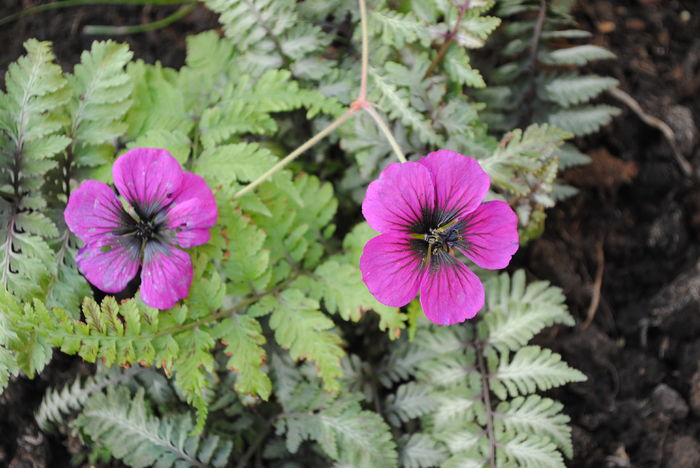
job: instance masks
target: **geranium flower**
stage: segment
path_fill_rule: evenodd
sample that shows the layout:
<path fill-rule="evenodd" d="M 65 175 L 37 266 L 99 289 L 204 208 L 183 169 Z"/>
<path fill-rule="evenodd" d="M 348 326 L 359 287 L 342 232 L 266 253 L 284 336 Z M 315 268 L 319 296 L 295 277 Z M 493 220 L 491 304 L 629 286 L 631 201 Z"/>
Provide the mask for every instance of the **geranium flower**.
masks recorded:
<path fill-rule="evenodd" d="M 363 214 L 371 227 L 382 234 L 370 240 L 365 246 L 360 262 L 363 280 L 372 294 L 383 304 L 398 307 L 409 303 L 420 291 L 420 299 L 424 314 L 434 323 L 448 325 L 460 322 L 473 317 L 484 306 L 484 288 L 479 278 L 456 257 L 457 250 L 484 269 L 501 269 L 507 266 L 518 247 L 517 216 L 506 202 L 498 201 L 482 202 L 490 186 L 490 179 L 476 160 L 448 150 L 441 150 L 431 153 L 417 162 L 395 163 L 388 165 L 378 179 L 369 185 L 362 207 Z"/>
<path fill-rule="evenodd" d="M 123 290 L 136 275 L 141 267 L 141 299 L 149 306 L 161 309 L 171 308 L 177 301 L 186 297 L 193 277 L 193 268 L 189 255 L 178 247 L 186 248 L 206 243 L 210 238 L 209 228 L 214 227 L 217 217 L 217 209 L 214 196 L 202 177 L 182 170 L 178 162 L 166 150 L 150 148 L 135 148 L 120 156 L 115 162 L 112 169 L 114 184 L 119 196 L 107 184 L 93 180 L 86 180 L 71 194 L 64 214 L 65 220 L 70 230 L 85 243 L 76 258 L 79 269 L 91 283 L 104 292 L 115 293 Z"/>

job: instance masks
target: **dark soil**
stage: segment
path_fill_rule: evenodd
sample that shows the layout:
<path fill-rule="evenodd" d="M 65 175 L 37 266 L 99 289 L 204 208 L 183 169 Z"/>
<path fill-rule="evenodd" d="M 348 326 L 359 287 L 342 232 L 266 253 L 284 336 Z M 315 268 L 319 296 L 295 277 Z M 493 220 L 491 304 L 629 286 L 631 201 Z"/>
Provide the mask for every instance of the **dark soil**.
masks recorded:
<path fill-rule="evenodd" d="M 619 59 L 596 65 L 596 72 L 614 76 L 647 113 L 665 120 L 675 132 L 678 147 L 695 169 L 690 176 L 683 175 L 664 136 L 610 96 L 606 100 L 624 111 L 607 129 L 579 143 L 593 158 L 593 164 L 566 172 L 566 181 L 580 188 L 580 194 L 550 210 L 545 235 L 523 249 L 515 260 L 535 278 L 543 278 L 563 287 L 578 324 L 575 328 L 556 328 L 538 339 L 561 353 L 567 361 L 590 377 L 587 382 L 564 387 L 552 393 L 563 402 L 572 420 L 575 457 L 569 464 L 576 467 L 700 467 L 700 223 L 700 5 L 697 0 L 581 0 L 575 12 L 581 26 L 593 32 L 595 42 L 615 52 Z M 0 466 L 65 466 L 70 456 L 61 439 L 41 434 L 32 417 L 46 386 L 61 384 L 87 370 L 79 360 L 57 355 L 49 369 L 34 381 L 18 378 L 0 398 Z M 21 54 L 21 42 L 30 36 L 52 41 L 59 61 L 68 70 L 94 39 L 80 34 L 84 24 L 134 24 L 157 20 L 173 12 L 175 7 L 102 7 L 57 10 L 26 18 L 0 29 L 0 71 Z M 164 30 L 125 38 L 138 58 L 177 67 L 183 63 L 185 35 L 217 26 L 215 16 L 199 6 L 192 14 Z M 37 3 L 30 0 L 5 0 L 0 8 L 0 18 Z"/>

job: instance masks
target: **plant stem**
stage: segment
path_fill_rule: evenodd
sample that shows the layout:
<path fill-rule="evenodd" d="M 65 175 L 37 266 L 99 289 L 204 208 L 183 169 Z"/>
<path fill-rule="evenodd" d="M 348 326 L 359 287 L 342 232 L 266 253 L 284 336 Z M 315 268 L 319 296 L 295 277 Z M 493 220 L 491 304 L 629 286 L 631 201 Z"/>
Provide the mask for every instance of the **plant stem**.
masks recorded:
<path fill-rule="evenodd" d="M 375 109 L 371 105 L 367 105 L 362 108 L 375 120 L 377 125 L 380 129 L 387 139 L 394 152 L 401 163 L 408 162 L 405 156 L 399 147 L 398 143 L 389 129 Z"/>
<path fill-rule="evenodd" d="M 296 272 L 289 275 L 291 276 L 273 288 L 258 294 L 253 293 L 252 296 L 227 309 L 221 310 L 198 320 L 174 327 L 162 330 L 145 338 L 153 339 L 167 335 L 174 335 L 189 329 L 195 328 L 218 319 L 235 313 L 243 309 L 256 302 L 261 298 L 268 295 L 278 293 L 284 288 L 290 284 L 305 272 Z"/>
<path fill-rule="evenodd" d="M 459 8 L 458 18 L 454 27 L 447 35 L 445 41 L 440 48 L 436 56 L 431 63 L 423 78 L 426 79 L 433 73 L 436 67 L 440 64 L 459 30 L 463 21 L 466 12 L 470 6 L 470 0 L 466 0 Z"/>
<path fill-rule="evenodd" d="M 149 23 L 137 25 L 125 26 L 95 25 L 88 25 L 83 28 L 83 33 L 87 35 L 107 35 L 111 36 L 135 34 L 159 29 L 165 27 L 190 13 L 197 4 L 192 3 L 181 8 L 174 13 L 160 20 Z"/>
<path fill-rule="evenodd" d="M 361 109 L 367 111 L 373 118 L 386 137 L 400 162 L 406 162 L 406 159 L 391 132 L 378 114 L 372 107 L 371 103 L 366 99 L 367 89 L 368 65 L 369 48 L 368 43 L 367 10 L 365 0 L 358 0 L 359 4 L 362 42 L 361 73 L 361 83 L 358 97 L 344 114 L 321 131 L 296 149 L 255 180 L 237 192 L 233 198 L 237 199 L 254 189 L 264 181 L 328 135 L 337 128 L 352 115 Z"/>
<path fill-rule="evenodd" d="M 474 346 L 476 351 L 478 365 L 482 383 L 482 397 L 485 409 L 487 421 L 486 433 L 489 440 L 488 455 L 488 463 L 491 468 L 496 468 L 495 455 L 495 446 L 496 444 L 493 427 L 493 411 L 490 400 L 490 392 L 488 382 L 487 370 L 483 355 L 483 342 L 477 341 Z"/>
<path fill-rule="evenodd" d="M 252 190 L 262 183 L 269 177 L 285 166 L 307 150 L 313 146 L 337 128 L 349 117 L 358 110 L 351 108 L 340 117 L 317 134 L 296 149 L 280 161 L 258 178 L 236 193 L 233 198 L 235 199 L 239 198 Z"/>
<path fill-rule="evenodd" d="M 0 25 L 6 24 L 26 16 L 45 11 L 67 7 L 74 6 L 97 4 L 111 4 L 122 5 L 126 4 L 139 5 L 170 5 L 188 3 L 195 3 L 197 0 L 64 0 L 25 9 L 1 19 L 0 20 Z"/>
<path fill-rule="evenodd" d="M 359 0 L 360 13 L 361 17 L 362 54 L 361 57 L 361 83 L 360 92 L 358 97 L 358 101 L 365 101 L 366 99 L 367 82 L 368 72 L 368 57 L 369 53 L 368 40 L 368 34 L 367 17 L 366 4 L 365 0 Z"/>

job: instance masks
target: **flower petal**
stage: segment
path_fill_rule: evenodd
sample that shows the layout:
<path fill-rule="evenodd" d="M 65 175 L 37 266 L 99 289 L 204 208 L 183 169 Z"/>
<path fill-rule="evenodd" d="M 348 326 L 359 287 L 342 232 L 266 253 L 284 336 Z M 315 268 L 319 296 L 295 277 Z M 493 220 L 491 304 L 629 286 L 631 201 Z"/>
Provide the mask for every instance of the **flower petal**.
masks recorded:
<path fill-rule="evenodd" d="M 490 184 L 489 176 L 481 167 L 476 159 L 448 150 L 441 150 L 431 153 L 417 162 L 429 169 L 436 189 L 437 208 L 445 212 L 465 215 L 476 209 L 485 197 Z"/>
<path fill-rule="evenodd" d="M 139 258 L 139 242 L 132 238 L 125 238 L 109 235 L 104 235 L 87 244 L 80 249 L 76 258 L 76 262 L 80 270 L 89 282 L 101 290 L 108 293 L 116 293 L 122 291 L 137 273 L 140 265 Z"/>
<path fill-rule="evenodd" d="M 409 232 L 412 226 L 419 222 L 423 211 L 434 208 L 434 187 L 429 171 L 423 166 L 414 162 L 405 163 L 393 163 L 387 166 L 377 179 L 369 185 L 362 207 L 363 215 L 373 229 L 379 232 Z"/>
<path fill-rule="evenodd" d="M 87 180 L 71 193 L 64 214 L 64 218 L 68 227 L 78 238 L 87 243 L 107 235 L 122 227 L 129 215 L 123 209 L 114 191 L 104 183 L 92 180 Z"/>
<path fill-rule="evenodd" d="M 168 228 L 174 232 L 176 244 L 184 248 L 206 243 L 210 236 L 209 229 L 215 225 L 217 217 L 217 210 L 216 201 L 211 190 L 201 176 L 185 171 L 179 193 L 174 198 L 165 215 Z"/>
<path fill-rule="evenodd" d="M 411 240 L 408 236 L 389 233 L 372 238 L 365 246 L 360 261 L 360 266 L 363 281 L 367 286 L 371 294 L 380 302 L 388 306 L 399 307 L 404 305 L 411 301 L 416 295 L 423 277 L 426 271 L 418 253 L 412 249 L 410 245 Z"/>
<path fill-rule="evenodd" d="M 465 255 L 479 266 L 486 269 L 501 269 L 506 267 L 519 246 L 519 238 L 517 230 L 518 221 L 517 216 L 507 203 L 500 201 L 490 201 L 482 204 L 463 221 L 464 227 L 462 233 L 464 247 L 459 248 Z"/>
<path fill-rule="evenodd" d="M 116 160 L 112 168 L 114 183 L 120 194 L 135 207 L 139 216 L 149 217 L 171 203 L 172 198 L 179 190 L 183 176 L 183 172 L 178 161 L 165 150 L 152 148 L 134 148 L 123 154 Z"/>
<path fill-rule="evenodd" d="M 426 275 L 420 287 L 421 294 L 420 299 L 423 310 L 428 319 L 436 324 L 447 325 L 458 323 L 471 318 L 483 307 L 485 299 L 484 289 L 479 277 L 459 261 L 445 254 L 438 268 L 433 269 Z"/>
<path fill-rule="evenodd" d="M 151 241 L 146 246 L 144 253 L 144 259 L 141 277 L 141 298 L 146 305 L 160 309 L 168 309 L 174 306 L 177 301 L 186 297 L 193 277 L 193 267 L 189 255 L 183 251 L 155 241 Z"/>

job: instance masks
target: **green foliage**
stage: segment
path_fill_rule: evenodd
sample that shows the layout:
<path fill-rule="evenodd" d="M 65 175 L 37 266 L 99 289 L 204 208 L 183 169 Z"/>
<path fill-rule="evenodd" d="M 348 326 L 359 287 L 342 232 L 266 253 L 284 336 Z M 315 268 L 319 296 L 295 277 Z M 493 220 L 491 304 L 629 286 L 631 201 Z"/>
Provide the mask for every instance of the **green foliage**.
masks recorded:
<path fill-rule="evenodd" d="M 105 393 L 96 393 L 88 399 L 82 412 L 72 424 L 85 436 L 90 438 L 94 443 L 106 448 L 116 457 L 135 467 L 158 466 L 226 466 L 232 443 L 221 440 L 216 435 L 203 438 L 190 434 L 194 427 L 189 415 L 170 415 L 158 419 L 148 414 L 143 391 L 139 390 L 133 398 L 126 387 L 118 387 Z"/>
<path fill-rule="evenodd" d="M 0 198 L 0 285 L 15 294 L 28 297 L 39 293 L 47 286 L 51 273 L 55 270 L 52 260 L 52 252 L 46 240 L 58 236 L 58 230 L 43 210 L 47 204 L 41 193 L 45 176 L 56 164 L 52 157 L 64 150 L 71 140 L 58 133 L 62 125 L 61 116 L 59 110 L 69 97 L 66 88 L 66 80 L 54 60 L 49 43 L 30 40 L 25 43 L 27 54 L 11 65 L 5 77 L 6 92 L 0 94 L 0 189 L 7 194 Z"/>
<path fill-rule="evenodd" d="M 527 283 L 523 272 L 492 277 L 486 282 L 487 302 L 477 321 L 448 328 L 427 325 L 417 300 L 403 310 L 378 303 L 365 287 L 357 264 L 365 244 L 378 233 L 357 220 L 366 186 L 394 156 L 385 136 L 368 113 L 356 112 L 334 135 L 242 197 L 239 189 L 263 175 L 284 156 L 345 111 L 359 94 L 360 20 L 356 0 L 204 0 L 220 17 L 225 38 L 212 31 L 188 37 L 185 65 L 178 70 L 133 60 L 127 45 L 96 41 L 71 74 L 60 71 L 46 42 L 27 41 L 27 54 L 9 67 L 0 103 L 0 391 L 20 372 L 34 378 L 58 351 L 101 365 L 96 375 L 47 392 L 36 416 L 41 428 L 73 426 L 94 456 L 112 456 L 134 466 L 224 466 L 250 463 L 253 456 L 272 466 L 293 460 L 305 466 L 481 466 L 485 464 L 563 467 L 562 454 L 571 457 L 570 429 L 561 404 L 535 393 L 585 378 L 550 351 L 527 343 L 546 326 L 573 323 L 560 290 L 544 282 Z M 522 242 L 542 232 L 545 210 L 568 191 L 555 183 L 559 169 L 588 159 L 563 140 L 595 130 L 616 111 L 589 102 L 617 82 L 607 77 L 580 73 L 578 66 L 608 56 L 607 51 L 585 44 L 564 49 L 553 46 L 587 38 L 580 31 L 561 29 L 568 20 L 566 8 L 554 4 L 545 17 L 532 75 L 527 70 L 534 2 L 477 0 L 465 7 L 444 0 L 378 1 L 369 4 L 370 58 L 368 96 L 407 155 L 414 159 L 442 146 L 477 158 L 492 179 L 492 197 L 505 199 L 518 212 Z M 62 214 L 71 191 L 87 178 L 111 182 L 111 166 L 120 151 L 140 147 L 167 148 L 186 170 L 203 176 L 216 195 L 219 217 L 208 244 L 189 250 L 195 272 L 188 297 L 169 310 L 146 308 L 138 294 L 94 299 L 74 260 L 81 243 L 66 229 Z M 522 118 L 523 96 L 531 96 L 533 120 Z M 490 46 L 506 41 L 503 54 L 492 53 Z"/>
<path fill-rule="evenodd" d="M 568 458 L 572 456 L 571 433 L 562 404 L 534 393 L 572 382 L 586 380 L 584 375 L 566 365 L 558 354 L 537 346 L 526 346 L 536 333 L 554 323 L 573 324 L 559 289 L 542 282 L 526 284 L 524 272 L 519 271 L 512 275 L 504 274 L 490 279 L 485 285 L 487 298 L 481 321 L 476 326 L 468 324 L 446 328 L 421 322 L 414 341 L 400 340 L 392 345 L 379 370 L 378 380 L 393 390 L 381 403 L 389 421 L 403 432 L 401 459 L 403 466 L 510 466 L 564 466 L 561 450 Z M 397 387 L 393 382 L 404 382 Z"/>
<path fill-rule="evenodd" d="M 615 58 L 612 53 L 598 46 L 580 43 L 591 35 L 584 30 L 566 29 L 576 25 L 569 13 L 573 5 L 546 3 L 530 0 L 498 1 L 496 13 L 508 20 L 508 25 L 498 32 L 491 43 L 492 58 L 484 61 L 486 79 L 492 86 L 477 95 L 486 102 L 489 110 L 483 114 L 491 128 L 505 131 L 517 125 L 526 125 L 532 123 L 547 123 L 558 126 L 576 135 L 588 134 L 607 124 L 620 111 L 610 106 L 589 106 L 590 101 L 604 91 L 617 86 L 617 79 L 586 74 L 580 68 L 591 62 Z M 540 11 L 541 5 L 545 5 L 545 11 Z"/>

